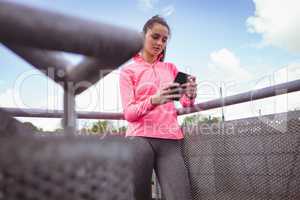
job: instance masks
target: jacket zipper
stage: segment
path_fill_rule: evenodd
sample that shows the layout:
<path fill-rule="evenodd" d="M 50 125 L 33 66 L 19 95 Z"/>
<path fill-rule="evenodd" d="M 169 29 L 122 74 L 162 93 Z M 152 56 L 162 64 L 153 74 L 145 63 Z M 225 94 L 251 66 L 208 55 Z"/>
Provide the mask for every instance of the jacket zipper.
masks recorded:
<path fill-rule="evenodd" d="M 158 79 L 158 87 L 160 87 L 160 83 L 161 79 L 160 81 L 160 77 L 161 76 L 157 75 L 155 68 L 156 63 L 157 65 L 157 61 L 155 61 L 151 66 L 152 69 L 154 73 L 154 75 L 156 79 L 157 81 Z"/>

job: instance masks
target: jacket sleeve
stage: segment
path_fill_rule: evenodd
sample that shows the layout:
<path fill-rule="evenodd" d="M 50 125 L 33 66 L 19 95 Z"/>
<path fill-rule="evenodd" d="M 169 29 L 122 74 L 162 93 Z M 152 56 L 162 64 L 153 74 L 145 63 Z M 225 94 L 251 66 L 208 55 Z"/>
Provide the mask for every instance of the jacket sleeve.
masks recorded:
<path fill-rule="evenodd" d="M 192 99 L 188 98 L 185 94 L 183 95 L 182 96 L 179 101 L 182 106 L 185 107 L 190 107 L 194 105 L 195 99 Z M 170 70 L 174 77 L 174 81 L 175 79 L 175 78 L 178 72 L 179 72 L 176 66 L 172 63 L 168 63 L 168 64 L 170 68 Z"/>
<path fill-rule="evenodd" d="M 145 99 L 145 100 L 137 102 L 135 96 L 133 81 L 133 75 L 131 71 L 122 69 L 120 73 L 120 77 L 119 81 L 121 98 L 122 105 L 123 109 L 124 117 L 127 121 L 132 122 L 139 120 L 142 117 L 154 108 L 156 106 L 151 103 L 150 96 Z"/>
<path fill-rule="evenodd" d="M 180 102 L 183 107 L 190 107 L 194 105 L 195 99 L 192 99 L 188 98 L 185 94 L 180 98 Z"/>

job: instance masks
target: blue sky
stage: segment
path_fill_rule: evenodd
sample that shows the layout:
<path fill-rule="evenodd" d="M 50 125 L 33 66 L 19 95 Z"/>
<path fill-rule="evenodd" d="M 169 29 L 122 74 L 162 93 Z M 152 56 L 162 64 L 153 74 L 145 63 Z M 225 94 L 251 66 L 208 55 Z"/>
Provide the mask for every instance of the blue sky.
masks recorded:
<path fill-rule="evenodd" d="M 300 78 L 299 66 L 300 60 L 300 37 L 296 34 L 300 27 L 299 20 L 300 6 L 298 0 L 288 0 L 284 2 L 279 0 L 231 0 L 222 1 L 218 0 L 164 0 L 146 0 L 100 1 L 92 0 L 86 1 L 72 0 L 16 0 L 14 1 L 92 20 L 110 23 L 127 27 L 140 31 L 146 20 L 157 13 L 163 15 L 170 24 L 172 35 L 168 47 L 166 60 L 175 63 L 180 70 L 189 72 L 196 76 L 199 84 L 197 102 L 201 102 L 219 97 L 217 91 L 219 85 L 223 85 L 226 94 L 231 94 L 286 81 Z M 0 85 L 0 107 L 20 107 L 19 98 L 26 107 L 34 108 L 35 107 L 44 108 L 50 104 L 55 108 L 60 109 L 62 104 L 61 91 L 57 86 L 37 72 L 24 61 L 13 54 L 0 44 L 0 64 L 1 68 Z M 117 81 L 118 75 L 117 71 L 97 83 L 94 88 L 78 97 L 79 110 L 121 111 L 119 100 L 112 101 L 119 98 Z M 292 94 L 289 102 L 284 101 L 285 97 L 275 100 L 267 99 L 258 103 L 258 107 L 265 113 L 270 113 L 284 110 L 273 109 L 277 107 L 283 107 L 288 110 L 299 106 L 297 102 L 298 94 Z M 226 111 L 227 119 L 232 119 L 255 115 L 257 111 L 253 112 L 253 104 L 243 104 L 228 107 Z M 52 125 L 41 119 L 25 119 L 20 120 L 31 120 L 39 126 L 44 126 L 46 130 L 59 125 L 58 121 L 54 119 Z M 74 63 L 82 58 L 78 56 L 64 54 L 65 57 Z M 206 114 L 219 115 L 219 109 L 203 113 Z M 15 90 L 16 86 L 20 87 L 17 95 Z M 270 107 L 271 101 L 277 105 Z M 105 92 L 105 99 L 101 94 Z M 94 93 L 99 94 L 96 99 Z"/>

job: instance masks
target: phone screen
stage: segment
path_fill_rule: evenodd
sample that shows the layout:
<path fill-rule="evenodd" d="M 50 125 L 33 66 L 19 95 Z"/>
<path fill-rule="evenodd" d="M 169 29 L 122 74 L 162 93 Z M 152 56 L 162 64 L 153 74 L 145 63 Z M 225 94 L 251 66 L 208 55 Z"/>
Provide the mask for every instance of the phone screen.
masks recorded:
<path fill-rule="evenodd" d="M 178 72 L 175 78 L 174 82 L 181 84 L 183 84 L 187 82 L 188 80 L 188 76 L 191 76 L 187 74 L 182 72 Z"/>
<path fill-rule="evenodd" d="M 188 77 L 191 76 L 187 74 L 182 72 L 178 72 L 176 76 L 174 81 L 175 83 L 179 83 L 180 85 L 186 83 L 188 81 Z M 178 98 L 174 98 L 174 100 L 178 101 L 179 100 Z"/>

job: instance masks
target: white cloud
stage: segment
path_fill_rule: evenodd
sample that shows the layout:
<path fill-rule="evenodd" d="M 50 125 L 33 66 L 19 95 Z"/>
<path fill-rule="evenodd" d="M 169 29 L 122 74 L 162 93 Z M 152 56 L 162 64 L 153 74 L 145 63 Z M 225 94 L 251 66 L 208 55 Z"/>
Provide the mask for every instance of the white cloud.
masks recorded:
<path fill-rule="evenodd" d="M 78 111 L 84 111 L 105 112 L 122 112 L 122 107 L 119 86 L 119 76 L 120 70 L 114 70 L 90 88 L 81 94 L 76 98 L 77 108 Z M 98 120 L 90 120 L 82 119 L 78 121 L 78 125 L 79 129 L 83 127 L 90 126 L 94 122 Z M 127 122 L 123 120 L 112 120 L 114 126 L 119 127 L 127 125 Z"/>
<path fill-rule="evenodd" d="M 57 109 L 62 109 L 62 89 L 61 87 L 35 69 L 30 69 L 19 74 L 11 86 L 7 87 L 3 93 L 0 93 L 0 106 L 5 107 L 27 108 L 50 109 L 50 110 Z M 34 93 L 34 95 L 29 95 L 30 93 Z"/>
<path fill-rule="evenodd" d="M 300 13 L 300 0 L 284 0 L 286 1 L 278 0 L 253 0 L 255 4 L 255 15 L 248 18 L 247 20 L 247 24 L 249 32 L 257 33 L 262 35 L 262 46 L 267 45 L 272 45 L 277 47 L 284 48 L 292 52 L 300 52 Z"/>
<path fill-rule="evenodd" d="M 10 89 L 6 89 L 3 93 L 0 94 L 0 107 L 16 107 L 16 104 L 13 97 L 13 89 L 9 88 Z"/>
<path fill-rule="evenodd" d="M 253 78 L 252 74 L 245 69 L 241 66 L 239 58 L 232 52 L 229 50 L 225 48 L 222 49 L 214 52 L 213 51 L 210 55 L 210 61 L 209 66 L 210 74 L 212 75 L 211 78 L 218 81 L 222 81 L 226 82 L 239 80 L 243 81 L 252 79 Z"/>
<path fill-rule="evenodd" d="M 52 131 L 58 128 L 61 128 L 61 119 L 57 118 L 39 118 L 23 117 L 19 117 L 16 119 L 22 122 L 30 122 L 36 126 L 36 127 L 41 128 L 45 131 Z"/>
<path fill-rule="evenodd" d="M 227 119 L 237 119 L 247 117 L 258 116 L 260 111 L 262 115 L 276 113 L 287 112 L 287 111 L 296 109 L 296 108 L 300 109 L 300 101 L 299 103 L 300 96 L 300 92 L 292 92 L 294 93 L 285 94 L 273 97 L 258 100 L 250 102 L 226 107 L 226 111 Z M 295 80 L 300 79 L 300 63 L 291 63 L 286 66 L 267 76 L 257 81 L 253 86 L 253 88 L 249 88 L 249 91 L 257 89 L 287 82 Z"/>
<path fill-rule="evenodd" d="M 121 103 L 119 87 L 119 70 L 114 70 L 109 74 L 107 75 L 102 79 L 87 90 L 78 96 L 76 100 L 77 104 L 77 110 L 83 111 L 114 112 L 120 112 L 122 107 L 121 108 Z"/>
<path fill-rule="evenodd" d="M 251 89 L 257 89 L 270 86 L 277 84 L 285 83 L 286 82 L 295 80 L 300 79 L 300 63 L 295 63 L 290 63 L 274 72 L 267 74 L 263 77 L 254 81 Z"/>
<path fill-rule="evenodd" d="M 155 4 L 159 1 L 157 0 L 138 0 L 138 7 L 142 10 L 147 11 L 153 9 L 154 9 Z"/>
<path fill-rule="evenodd" d="M 300 107 L 300 91 L 291 93 L 244 103 L 234 105 L 225 107 L 225 120 L 239 119 L 249 117 L 258 116 L 260 111 L 262 115 L 275 113 L 286 112 L 290 110 L 299 109 Z M 226 82 L 222 84 L 223 92 L 224 96 L 228 96 L 257 89 L 267 87 L 273 85 L 295 80 L 300 79 L 300 62 L 292 62 L 282 67 L 282 68 L 263 77 L 258 79 L 252 79 L 245 82 L 242 77 L 241 77 L 231 69 L 232 77 L 237 76 L 237 80 Z M 226 72 L 226 65 L 232 66 L 233 65 L 240 66 L 239 61 L 235 56 L 223 56 L 227 54 L 225 53 L 221 56 L 215 56 L 219 54 L 214 54 L 213 64 L 219 66 L 223 64 L 223 68 L 219 68 L 215 67 L 214 71 L 210 71 L 208 74 L 215 77 L 206 78 L 214 81 L 202 81 L 198 83 L 198 93 L 197 102 L 203 102 L 218 98 L 219 98 L 219 86 L 221 85 L 216 84 L 218 80 L 217 78 L 225 80 L 224 75 L 223 75 L 217 71 L 224 69 Z M 214 116 L 221 116 L 221 109 L 213 109 L 200 113 L 202 114 Z M 220 75 L 213 74 L 214 72 Z"/>
<path fill-rule="evenodd" d="M 171 15 L 175 12 L 175 8 L 174 5 L 169 5 L 165 7 L 162 9 L 162 15 L 166 17 Z"/>
<path fill-rule="evenodd" d="M 293 63 L 289 64 L 285 67 L 279 70 L 275 73 L 274 74 L 274 84 L 278 84 L 290 81 L 299 80 L 300 78 L 300 63 Z M 277 103 L 278 107 L 285 107 L 289 110 L 292 110 L 296 108 L 300 108 L 300 100 L 299 102 L 300 96 L 300 92 L 292 92 L 294 93 L 290 93 L 287 95 L 281 95 L 277 98 L 279 98 L 278 102 L 279 101 L 283 102 L 282 101 L 286 100 L 287 104 L 286 106 L 279 103 Z"/>
<path fill-rule="evenodd" d="M 159 1 L 160 0 L 138 0 L 138 8 L 142 10 L 143 11 L 158 11 L 162 16 L 167 17 L 171 15 L 175 12 L 175 8 L 173 4 L 170 4 L 163 7 L 163 6 L 158 5 Z"/>
<path fill-rule="evenodd" d="M 34 124 L 36 126 L 40 128 L 43 128 L 43 130 L 50 131 L 60 127 L 60 121 L 61 119 L 38 118 L 19 117 L 16 119 L 22 122 L 30 122 Z M 0 107 L 4 108 L 7 107 L 14 108 L 18 108 L 18 104 L 15 99 L 15 90 L 11 88 L 9 88 L 0 94 Z M 31 106 L 36 105 L 40 105 L 40 102 L 38 101 L 36 102 L 30 102 L 29 108 L 34 108 Z M 48 100 L 54 102 L 54 97 L 53 99 L 50 95 L 49 97 Z"/>
<path fill-rule="evenodd" d="M 101 99 L 102 103 L 100 106 L 101 110 L 102 110 L 106 112 L 119 112 L 122 110 L 120 94 L 119 83 L 119 75 L 120 71 L 119 70 L 115 70 L 117 71 L 114 71 L 108 75 L 102 80 L 101 80 L 99 84 L 101 89 L 100 93 L 102 97 Z"/>

